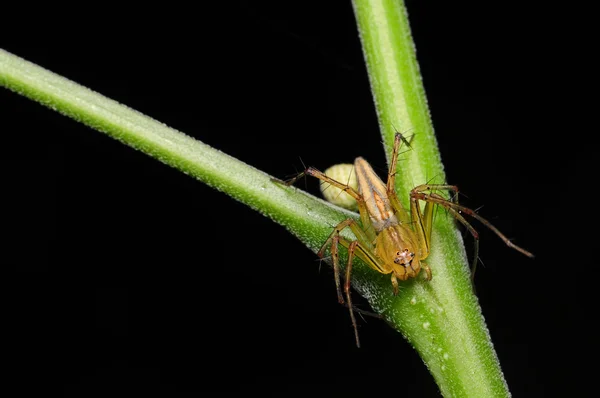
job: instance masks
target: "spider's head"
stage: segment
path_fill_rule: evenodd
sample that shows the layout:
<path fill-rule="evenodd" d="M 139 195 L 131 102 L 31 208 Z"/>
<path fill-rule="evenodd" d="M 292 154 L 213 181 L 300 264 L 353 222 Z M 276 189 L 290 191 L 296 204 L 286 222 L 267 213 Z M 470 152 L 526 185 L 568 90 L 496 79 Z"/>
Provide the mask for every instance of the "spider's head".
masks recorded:
<path fill-rule="evenodd" d="M 395 264 L 404 265 L 409 265 L 412 261 L 415 255 L 415 252 L 410 252 L 407 248 L 405 249 L 396 251 L 393 260 Z"/>
<path fill-rule="evenodd" d="M 416 250 L 417 246 L 413 243 L 412 235 L 407 232 L 398 225 L 383 230 L 377 236 L 375 244 L 375 254 L 385 265 L 384 269 L 389 273 L 391 269 L 398 280 L 406 280 L 417 276 L 420 269 L 420 263 L 418 253 Z"/>
<path fill-rule="evenodd" d="M 410 278 L 415 278 L 419 273 L 421 267 L 419 261 L 415 257 L 415 253 L 410 251 L 410 249 L 406 248 L 404 249 L 395 251 L 393 254 L 393 260 L 394 264 L 393 269 L 395 277 L 402 281 L 406 280 Z"/>

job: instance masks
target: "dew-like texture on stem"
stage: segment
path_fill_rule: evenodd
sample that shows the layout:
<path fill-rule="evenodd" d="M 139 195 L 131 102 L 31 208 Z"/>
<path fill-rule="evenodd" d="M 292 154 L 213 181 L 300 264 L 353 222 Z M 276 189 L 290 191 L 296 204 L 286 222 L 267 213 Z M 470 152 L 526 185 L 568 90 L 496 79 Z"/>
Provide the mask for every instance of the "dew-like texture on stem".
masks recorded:
<path fill-rule="evenodd" d="M 367 298 L 376 311 L 382 312 L 390 324 L 399 330 L 416 348 L 435 379 L 443 395 L 447 397 L 505 397 L 510 395 L 505 381 L 476 297 L 472 291 L 469 268 L 462 239 L 452 216 L 440 212 L 434 220 L 430 255 L 425 261 L 431 268 L 434 278 L 429 282 L 420 280 L 404 283 L 397 298 L 391 299 L 379 296 L 379 291 L 368 283 L 356 283 L 357 287 Z M 401 0 L 353 0 L 353 5 L 381 130 L 389 162 L 396 130 L 406 136 L 412 135 L 411 149 L 403 154 L 396 171 L 396 187 L 399 200 L 408 207 L 410 190 L 421 183 L 445 183 L 445 176 L 433 128 L 405 7 Z"/>
<path fill-rule="evenodd" d="M 250 166 L 136 111 L 0 49 L 0 84 L 14 91 L 102 132 L 175 168 L 235 198 L 284 226 L 312 250 L 317 251 L 329 235 L 332 227 L 348 217 L 358 218 L 356 214 L 331 205 L 298 189 L 277 183 L 268 175 Z M 374 310 L 378 312 L 416 348 L 436 380 L 444 397 L 500 397 L 509 395 L 475 297 L 471 290 L 464 246 L 451 217 L 437 216 L 432 237 L 432 251 L 427 261 L 434 273 L 431 283 L 421 279 L 402 283 L 399 296 L 393 296 L 389 276 L 375 272 L 355 259 L 353 286 L 368 299 Z M 355 0 L 354 5 L 384 139 L 390 156 L 395 129 L 414 133 L 413 148 L 398 168 L 397 191 L 403 204 L 408 205 L 408 192 L 414 186 L 432 177 L 445 178 L 429 116 L 404 8 L 401 2 Z M 351 231 L 345 230 L 342 234 L 352 239 Z M 340 262 L 345 264 L 346 256 L 342 250 Z"/>
<path fill-rule="evenodd" d="M 292 187 L 286 187 L 273 181 L 271 176 L 122 104 L 0 49 L 0 84 L 16 92 L 104 133 L 173 167 L 225 193 L 255 209 L 286 227 L 312 249 L 316 251 L 330 232 L 327 225 L 333 225 L 343 219 L 353 215 Z"/>

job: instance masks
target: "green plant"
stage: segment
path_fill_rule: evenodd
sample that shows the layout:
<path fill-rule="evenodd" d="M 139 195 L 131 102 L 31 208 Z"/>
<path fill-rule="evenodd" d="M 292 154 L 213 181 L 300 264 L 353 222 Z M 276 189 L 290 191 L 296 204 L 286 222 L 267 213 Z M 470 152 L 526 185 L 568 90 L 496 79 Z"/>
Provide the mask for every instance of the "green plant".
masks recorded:
<path fill-rule="evenodd" d="M 245 203 L 283 225 L 315 252 L 330 232 L 330 226 L 353 214 L 327 204 L 293 188 L 286 188 L 273 184 L 269 176 L 180 133 L 75 84 L 5 52 L 0 52 L 0 84 L 51 107 L 189 174 Z M 375 310 L 383 314 L 418 350 L 446 396 L 495 396 L 508 394 L 475 298 L 471 292 L 465 255 L 461 240 L 451 219 L 438 217 L 434 234 L 434 249 L 429 263 L 435 274 L 432 284 L 408 283 L 398 298 L 392 297 L 389 280 L 356 264 L 355 288 L 368 299 Z M 398 2 L 378 2 L 354 1 L 355 8 L 380 118 L 380 126 L 389 157 L 394 128 L 402 131 L 412 129 L 419 132 L 415 138 L 414 147 L 399 171 L 397 187 L 401 199 L 407 202 L 411 181 L 424 181 L 426 176 L 436 175 L 443 179 L 443 171 L 420 80 L 404 7 Z M 312 209 L 309 219 L 306 208 Z"/>

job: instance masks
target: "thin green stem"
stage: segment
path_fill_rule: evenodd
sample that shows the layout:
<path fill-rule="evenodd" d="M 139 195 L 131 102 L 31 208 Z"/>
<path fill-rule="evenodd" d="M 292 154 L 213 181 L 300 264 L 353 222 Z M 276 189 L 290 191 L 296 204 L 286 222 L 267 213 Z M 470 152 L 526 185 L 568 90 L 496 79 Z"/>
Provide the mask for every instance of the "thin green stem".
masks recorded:
<path fill-rule="evenodd" d="M 329 233 L 327 225 L 333 225 L 353 214 L 342 210 L 296 189 L 273 183 L 272 177 L 230 156 L 140 113 L 67 79 L 0 49 L 0 84 L 16 92 L 77 120 L 157 159 L 235 198 L 285 226 L 315 252 Z"/>
<path fill-rule="evenodd" d="M 432 251 L 427 261 L 433 272 L 433 280 L 429 282 L 408 283 L 396 300 L 372 300 L 375 310 L 387 316 L 389 320 L 416 348 L 432 373 L 445 397 L 504 397 L 510 395 L 476 298 L 472 291 L 464 246 L 453 219 L 444 215 L 436 217 L 432 237 Z M 408 134 L 415 134 L 411 145 L 413 150 L 406 153 L 398 164 L 396 186 L 398 194 L 404 205 L 408 203 L 408 192 L 416 185 L 430 182 L 443 183 L 445 178 L 417 61 L 406 10 L 402 0 L 352 0 L 383 138 L 388 147 L 388 161 L 390 156 L 395 130 Z M 364 293 L 370 297 L 368 288 Z M 386 306 L 376 306 L 383 302 Z"/>

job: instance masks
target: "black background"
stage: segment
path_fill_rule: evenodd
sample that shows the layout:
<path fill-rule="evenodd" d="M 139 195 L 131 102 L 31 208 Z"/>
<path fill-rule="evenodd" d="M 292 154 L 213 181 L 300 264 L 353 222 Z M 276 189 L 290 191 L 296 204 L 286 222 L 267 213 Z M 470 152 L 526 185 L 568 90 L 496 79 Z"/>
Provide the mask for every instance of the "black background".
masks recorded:
<path fill-rule="evenodd" d="M 376 320 L 359 321 L 363 348 L 356 349 L 346 309 L 337 305 L 331 269 L 319 266 L 315 256 L 281 227 L 226 196 L 118 142 L 2 88 L 0 92 L 0 115 L 5 160 L 5 262 L 18 273 L 11 285 L 6 325 L 20 354 L 13 366 L 26 387 L 52 380 L 67 397 L 119 391 L 137 394 L 156 392 L 192 396 L 206 391 L 280 396 L 314 394 L 354 396 L 393 395 L 439 397 L 437 387 L 418 356 L 395 330 Z M 505 3 L 407 1 L 407 5 L 430 106 L 448 181 L 460 186 L 468 206 L 477 207 L 504 232 L 538 256 L 534 261 L 522 257 L 480 226 L 482 266 L 476 280 L 479 299 L 510 389 L 517 398 L 590 394 L 597 350 L 593 288 L 596 261 L 593 224 L 596 171 L 588 166 L 596 125 L 585 125 L 583 62 L 578 60 L 576 24 L 565 11 L 509 6 Z M 346 2 L 307 1 L 294 3 L 229 2 L 220 6 L 147 5 L 133 13 L 117 6 L 74 11 L 74 18 L 46 21 L 1 37 L 0 47 L 95 90 L 282 179 L 308 165 L 322 168 L 362 156 L 384 171 L 385 161 L 351 6 Z M 307 180 L 307 189 L 318 195 L 317 182 Z"/>

